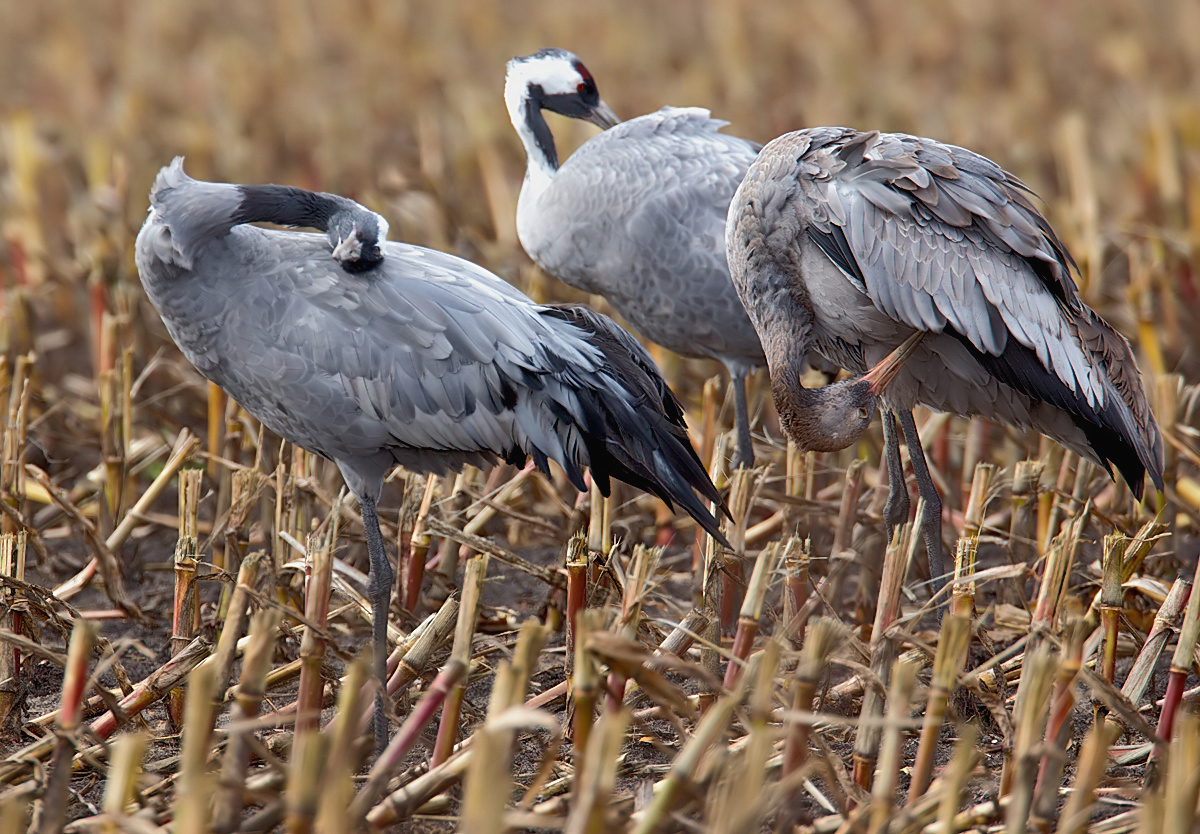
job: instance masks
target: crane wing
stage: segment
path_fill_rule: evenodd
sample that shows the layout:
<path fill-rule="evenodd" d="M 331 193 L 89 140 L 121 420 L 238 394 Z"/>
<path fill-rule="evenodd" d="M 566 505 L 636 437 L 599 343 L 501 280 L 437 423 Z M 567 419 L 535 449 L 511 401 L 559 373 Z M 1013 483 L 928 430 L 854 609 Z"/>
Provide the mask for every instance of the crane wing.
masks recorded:
<path fill-rule="evenodd" d="M 727 272 L 724 233 L 728 203 L 761 146 L 718 132 L 726 123 L 709 117 L 708 111 L 696 108 L 668 108 L 625 122 L 590 139 L 568 158 L 555 175 L 553 183 L 538 199 L 536 222 L 521 230 L 523 243 L 545 270 L 575 287 L 603 295 L 641 333 L 685 355 L 760 357 L 762 353 L 748 320 L 739 328 L 731 318 L 744 315 Z"/>
<path fill-rule="evenodd" d="M 797 185 L 804 198 L 796 201 L 807 235 L 881 311 L 915 329 L 950 333 L 961 340 L 985 369 L 1002 381 L 1073 413 L 1101 455 L 1123 437 L 1134 447 L 1112 458 L 1124 472 L 1144 465 L 1161 484 L 1162 441 L 1127 341 L 1081 301 L 1070 273 L 1076 265 L 1043 216 L 1031 203 L 1027 186 L 993 162 L 964 148 L 906 135 L 823 128 L 807 132 L 807 147 L 798 157 Z"/>

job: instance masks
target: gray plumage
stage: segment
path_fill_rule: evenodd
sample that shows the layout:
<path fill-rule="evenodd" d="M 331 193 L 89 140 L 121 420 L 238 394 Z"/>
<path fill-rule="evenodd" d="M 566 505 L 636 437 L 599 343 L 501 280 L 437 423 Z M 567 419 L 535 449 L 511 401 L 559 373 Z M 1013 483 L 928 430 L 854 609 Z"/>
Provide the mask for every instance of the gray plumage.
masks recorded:
<path fill-rule="evenodd" d="M 609 319 L 582 307 L 538 305 L 493 274 L 458 257 L 386 240 L 386 223 L 376 214 L 345 198 L 277 186 L 246 186 L 200 182 L 187 176 L 178 158 L 161 171 L 151 192 L 151 211 L 136 241 L 136 260 L 144 288 L 185 357 L 271 430 L 304 448 L 333 460 L 362 504 L 371 555 L 372 593 L 377 599 L 377 642 L 382 642 L 390 574 L 373 508 L 386 474 L 397 462 L 414 471 L 436 472 L 503 459 L 516 463 L 530 456 L 543 469 L 554 459 L 581 490 L 585 465 L 606 495 L 609 476 L 622 479 L 678 504 L 718 538 L 717 523 L 692 490 L 723 506 L 688 440 L 681 409 L 642 347 Z M 243 224 L 264 221 L 321 228 L 326 235 L 265 229 Z"/>
<path fill-rule="evenodd" d="M 725 125 L 700 108 L 668 108 L 619 124 L 598 95 L 591 76 L 576 56 L 562 50 L 549 49 L 509 62 L 505 95 L 512 121 L 525 146 L 528 166 L 517 210 L 517 234 L 530 257 L 549 274 L 578 289 L 604 296 L 630 325 L 647 338 L 683 356 L 720 359 L 729 368 L 739 395 L 739 459 L 753 462 L 743 395 L 746 374 L 765 363 L 760 343 L 730 281 L 724 246 L 725 220 L 730 199 L 760 145 L 718 132 Z M 583 144 L 559 167 L 552 136 L 540 111 L 544 109 L 611 127 Z"/>
<path fill-rule="evenodd" d="M 1115 465 L 1140 497 L 1145 473 L 1162 489 L 1163 443 L 1128 342 L 1081 300 L 1071 274 L 1075 264 L 1021 182 L 991 161 L 966 149 L 918 137 L 829 127 L 793 132 L 768 144 L 751 167 L 731 205 L 727 241 L 733 281 L 764 343 L 781 413 L 790 407 L 788 378 L 809 346 L 851 371 L 863 372 L 916 330 L 928 334 L 882 397 L 883 408 L 900 416 L 923 497 L 932 504 L 924 526 L 932 563 L 940 546 L 940 504 L 925 469 L 910 411 L 917 404 L 966 416 L 980 415 L 1040 431 L 1103 466 Z M 907 494 L 894 483 L 887 516 L 892 524 L 907 514 Z M 899 472 L 897 435 L 889 413 L 884 420 L 891 472 Z"/>

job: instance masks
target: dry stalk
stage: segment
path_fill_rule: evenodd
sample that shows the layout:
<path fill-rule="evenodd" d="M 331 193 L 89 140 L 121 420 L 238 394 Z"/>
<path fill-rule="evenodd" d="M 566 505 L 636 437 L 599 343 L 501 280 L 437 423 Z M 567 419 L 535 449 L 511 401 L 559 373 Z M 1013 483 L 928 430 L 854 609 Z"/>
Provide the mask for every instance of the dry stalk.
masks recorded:
<path fill-rule="evenodd" d="M 762 819 L 769 811 L 769 801 L 764 801 L 774 790 L 768 792 L 765 785 L 768 761 L 773 751 L 774 742 L 769 724 L 774 704 L 775 681 L 783 646 L 777 639 L 771 639 L 750 660 L 749 674 L 755 678 L 748 697 L 749 716 L 748 733 L 739 741 L 740 750 L 727 757 L 716 790 L 712 792 L 706 817 L 712 820 L 714 831 L 753 831 L 760 829 Z"/>
<path fill-rule="evenodd" d="M 955 614 L 948 614 L 943 620 L 935 658 L 927 705 L 906 805 L 911 808 L 929 786 L 939 737 L 949 700 L 965 662 L 971 635 L 971 619 Z"/>
<path fill-rule="evenodd" d="M 504 813 L 513 789 L 512 754 L 517 728 L 541 726 L 561 738 L 561 730 L 556 720 L 547 713 L 525 709 L 523 705 L 529 672 L 544 643 L 546 631 L 540 624 L 530 621 L 522 626 L 512 662 L 501 665 L 497 671 L 486 720 L 472 735 L 475 754 L 465 776 L 461 825 L 464 831 L 497 834 L 505 829 Z"/>
<path fill-rule="evenodd" d="M 369 664 L 365 658 L 359 657 L 348 666 L 338 696 L 337 712 L 329 728 L 330 737 L 322 784 L 319 794 L 315 829 L 322 834 L 350 834 L 355 829 L 348 811 L 354 797 L 354 774 L 357 769 L 359 758 L 356 754 L 356 738 L 360 733 L 356 718 L 363 688 L 369 674 Z"/>
<path fill-rule="evenodd" d="M 935 830 L 938 834 L 954 834 L 958 830 L 955 824 L 956 815 L 962 804 L 963 792 L 981 755 L 977 745 L 980 733 L 978 727 L 973 723 L 959 727 L 959 737 L 950 761 L 940 777 L 940 795 L 937 812 L 938 826 Z"/>
<path fill-rule="evenodd" d="M 197 569 L 198 540 L 197 536 L 198 516 L 202 470 L 186 469 L 179 474 L 179 533 L 174 555 L 175 582 L 172 626 L 171 651 L 173 655 L 187 645 L 195 634 L 199 624 Z M 169 701 L 168 713 L 174 726 L 181 727 L 184 711 L 184 689 L 172 690 Z"/>
<path fill-rule="evenodd" d="M 444 521 L 453 526 L 458 526 L 457 518 L 466 508 L 469 502 L 468 491 L 479 473 L 478 469 L 472 466 L 467 466 L 460 472 L 447 478 L 447 483 L 453 483 L 448 495 L 441 503 Z M 458 571 L 462 546 L 458 540 L 444 536 L 439 544 L 437 559 L 437 568 L 440 579 L 448 587 L 452 586 Z"/>
<path fill-rule="evenodd" d="M 920 663 L 899 659 L 894 666 L 888 698 L 886 721 L 882 740 L 879 764 L 874 780 L 868 832 L 872 834 L 880 834 L 886 830 L 889 819 L 893 813 L 902 761 L 904 733 L 912 710 L 912 699 Z M 910 791 L 910 804 L 914 795 Z"/>
<path fill-rule="evenodd" d="M 1171 738 L 1175 719 L 1181 702 L 1185 681 L 1190 673 L 1197 644 L 1200 640 L 1200 593 L 1196 593 L 1196 583 L 1200 581 L 1200 562 L 1198 562 L 1190 596 L 1169 670 L 1167 686 L 1156 732 L 1156 745 L 1147 770 L 1146 785 L 1152 785 L 1157 777 L 1158 765 L 1167 739 Z"/>
<path fill-rule="evenodd" d="M 1169 640 L 1182 622 L 1192 587 L 1191 582 L 1183 577 L 1177 577 L 1155 616 L 1151 629 L 1121 688 L 1121 693 L 1135 707 L 1139 706 L 1153 675 L 1159 659 Z"/>
<path fill-rule="evenodd" d="M 322 784 L 326 750 L 328 739 L 326 735 L 311 729 L 303 733 L 297 732 L 293 739 L 292 752 L 286 787 L 283 793 L 285 812 L 285 826 L 289 834 L 308 834 L 313 830 Z"/>
<path fill-rule="evenodd" d="M 1083 528 L 1090 514 L 1090 500 L 1079 513 L 1065 525 L 1062 534 L 1055 537 L 1047 549 L 1045 568 L 1033 616 L 1031 629 L 1051 630 L 1074 562 Z"/>
<path fill-rule="evenodd" d="M 2 446 L 0 450 L 0 488 L 4 503 L 15 508 L 18 496 L 25 496 L 24 469 L 29 403 L 33 388 L 30 384 L 30 377 L 37 355 L 31 352 L 17 357 L 11 378 L 2 381 L 7 384 L 0 386 L 0 391 L 8 389 L 8 404 L 4 426 Z M 4 532 L 14 532 L 7 520 L 3 528 Z M 7 371 L 7 356 L 5 356 L 5 371 Z"/>
<path fill-rule="evenodd" d="M 565 828 L 565 834 L 601 834 L 611 829 L 606 817 L 615 782 L 618 762 L 629 720 L 629 711 L 622 709 L 618 711 L 606 711 L 598 721 L 591 735 L 592 740 L 585 751 L 577 747 L 577 756 L 582 754 L 584 758 L 581 772 L 577 777 L 573 800 Z"/>
<path fill-rule="evenodd" d="M 1049 831 L 1058 807 L 1058 791 L 1062 781 L 1062 773 L 1067 760 L 1067 750 L 1071 729 L 1070 720 L 1076 702 L 1075 691 L 1076 680 L 1083 663 L 1083 646 L 1087 633 L 1084 618 L 1074 618 L 1068 623 L 1062 657 L 1057 673 L 1044 740 L 1045 751 L 1040 764 L 1034 796 L 1035 825 L 1045 831 Z"/>
<path fill-rule="evenodd" d="M 977 561 L 977 538 L 964 536 L 958 540 L 954 563 L 954 580 L 952 584 L 950 611 L 956 615 L 970 619 L 974 615 L 976 592 L 976 583 L 974 579 L 967 579 L 975 574 Z"/>
<path fill-rule="evenodd" d="M 8 729 L 21 687 L 21 656 L 19 648 L 14 646 L 0 648 L 0 729 Z M 15 533 L 7 532 L 0 534 L 0 576 L 11 578 L 23 583 L 25 579 L 27 532 L 22 529 Z M 6 584 L 0 591 L 0 611 L 4 612 L 0 621 L 15 635 L 21 635 L 25 629 L 22 624 L 24 620 L 17 590 Z"/>
<path fill-rule="evenodd" d="M 235 831 L 243 808 L 244 784 L 250 756 L 251 734 L 250 724 L 258 714 L 265 692 L 266 676 L 274 653 L 281 616 L 277 610 L 265 610 L 256 613 L 251 620 L 249 637 L 235 698 L 236 707 L 229 729 L 229 734 L 219 779 L 220 787 L 213 815 L 213 830 L 220 834 Z M 223 688 L 223 682 L 219 678 L 218 664 L 214 660 L 214 677 L 218 689 Z"/>
<path fill-rule="evenodd" d="M 40 834 L 55 834 L 62 831 L 66 816 L 69 785 L 72 773 L 72 763 L 81 724 L 80 707 L 88 678 L 88 661 L 94 640 L 94 627 L 85 621 L 80 620 L 75 623 L 70 640 L 62 689 L 59 717 L 55 730 L 52 755 L 48 768 L 49 773 L 33 826 Z"/>
<path fill-rule="evenodd" d="M 1197 798 L 1200 791 L 1200 719 L 1193 712 L 1184 712 L 1178 720 L 1175 734 L 1170 745 L 1163 791 L 1163 832 L 1190 832 L 1194 830 L 1196 816 Z"/>
<path fill-rule="evenodd" d="M 631 640 L 635 639 L 641 620 L 643 604 L 649 592 L 662 552 L 660 548 L 647 548 L 639 543 L 634 548 L 627 569 L 623 568 L 620 558 L 614 555 L 612 564 L 621 588 L 621 609 L 613 627 L 614 631 L 621 634 Z M 612 669 L 607 680 L 607 705 L 610 710 L 619 709 L 625 694 L 628 676 L 618 669 Z"/>
<path fill-rule="evenodd" d="M 806 633 L 806 637 L 792 681 L 792 711 L 798 713 L 811 712 L 816 693 L 816 688 L 826 668 L 829 657 L 850 636 L 847 627 L 838 620 L 826 617 L 816 617 L 811 622 Z M 807 755 L 810 726 L 807 722 L 796 721 L 790 725 L 786 742 L 782 774 L 785 778 L 797 771 Z"/>
<path fill-rule="evenodd" d="M 785 590 L 783 598 L 783 622 L 787 624 L 791 639 L 795 645 L 803 645 L 805 633 L 805 621 L 801 617 L 809 592 L 809 575 L 811 559 L 811 540 L 794 536 L 789 538 L 785 546 L 782 559 L 785 578 Z"/>
<path fill-rule="evenodd" d="M 316 730 L 321 708 L 323 692 L 322 668 L 326 649 L 320 633 L 326 628 L 332 589 L 333 547 L 336 537 L 343 493 L 339 494 L 331 509 L 326 530 L 309 535 L 307 550 L 310 574 L 307 582 L 305 612 L 306 624 L 301 641 L 300 656 L 301 666 L 297 699 L 297 708 L 295 732 L 298 746 L 302 737 Z"/>
<path fill-rule="evenodd" d="M 573 701 L 572 743 L 577 770 L 585 760 L 597 704 L 600 685 L 600 672 L 594 654 L 586 649 L 592 633 L 603 629 L 606 613 L 598 608 L 581 611 L 577 630 L 574 635 L 574 663 L 571 681 Z"/>
<path fill-rule="evenodd" d="M 719 609 L 722 634 L 732 634 L 735 629 L 735 617 L 742 605 L 745 582 L 743 563 L 744 559 L 747 523 L 757 480 L 755 470 L 742 467 L 730 474 L 730 490 L 728 502 L 732 519 L 725 520 L 726 536 L 735 549 L 731 552 L 718 547 L 721 557 L 721 592 Z"/>
<path fill-rule="evenodd" d="M 844 484 L 836 523 L 834 529 L 834 538 L 831 550 L 832 556 L 836 558 L 851 547 L 853 530 L 857 520 L 858 506 L 862 488 L 865 462 L 861 459 L 855 459 L 846 469 Z"/>
<path fill-rule="evenodd" d="M 213 718 L 213 707 L 214 670 L 211 664 L 203 664 L 190 674 L 188 680 L 188 698 L 186 699 L 178 789 L 175 795 L 174 816 L 176 834 L 205 834 L 211 830 L 211 819 L 213 779 L 207 771 L 209 749 L 208 740 Z"/>
<path fill-rule="evenodd" d="M 1040 750 L 1040 744 L 1047 718 L 1046 704 L 1049 698 L 1058 664 L 1057 659 L 1047 646 L 1037 645 L 1026 649 L 1013 715 L 1015 730 L 1012 756 L 1011 801 L 1005 814 L 1006 834 L 1021 834 L 1025 831 L 1032 804 L 1034 783 Z"/>
<path fill-rule="evenodd" d="M 413 631 L 411 645 L 399 655 L 395 663 L 395 670 L 390 675 L 387 686 L 388 695 L 393 697 L 419 677 L 429 666 L 433 655 L 451 634 L 459 615 L 459 602 L 457 597 L 453 596 L 447 598 L 437 612 L 426 619 L 422 626 Z M 405 646 L 401 646 L 396 651 L 397 655 Z M 364 720 L 370 720 L 370 714 L 364 716 Z M 389 659 L 389 669 L 393 665 Z"/>
<path fill-rule="evenodd" d="M 1119 621 L 1123 600 L 1122 577 L 1125 551 L 1129 542 L 1127 538 L 1120 534 L 1105 535 L 1102 568 L 1102 580 L 1099 605 L 1100 623 L 1105 640 L 1100 670 L 1101 676 L 1111 684 L 1114 680 L 1117 652 L 1117 641 L 1119 629 Z"/>
<path fill-rule="evenodd" d="M 567 541 L 565 565 L 567 573 L 567 610 L 566 614 L 567 642 L 568 647 L 575 647 L 579 642 L 575 639 L 577 618 L 587 603 L 588 561 L 587 539 L 581 531 Z"/>
<path fill-rule="evenodd" d="M 126 818 L 128 806 L 135 800 L 138 789 L 138 780 L 149 737 L 145 732 L 138 732 L 120 734 L 112 744 L 112 757 L 105 785 L 102 803 L 102 809 L 105 815 L 114 821 L 109 824 L 105 834 L 115 834 L 119 829 L 120 823 L 115 821 Z"/>
<path fill-rule="evenodd" d="M 704 755 L 719 739 L 727 731 L 735 709 L 744 696 L 744 683 L 736 691 L 722 697 L 703 715 L 691 737 L 686 742 L 674 760 L 667 777 L 655 785 L 654 798 L 648 808 L 641 812 L 635 813 L 633 819 L 633 834 L 650 834 L 663 824 L 674 807 L 678 797 L 690 785 Z"/>
<path fill-rule="evenodd" d="M 92 552 L 96 566 L 92 570 L 93 576 L 97 568 L 103 577 L 106 593 L 115 606 L 135 616 L 140 616 L 140 612 L 129 596 L 125 588 L 119 565 L 111 549 L 99 536 L 95 527 L 71 501 L 68 495 L 51 481 L 48 475 L 39 468 L 27 463 L 25 470 L 45 491 L 60 511 L 70 519 L 88 550 Z M 61 595 L 56 592 L 60 599 L 68 598 Z"/>
<path fill-rule="evenodd" d="M 724 679 L 724 687 L 731 690 L 735 687 L 756 636 L 765 598 L 780 550 L 779 543 L 775 542 L 762 549 L 758 554 L 741 608 L 738 625 Z M 748 470 L 740 469 L 735 474 L 735 478 Z"/>
<path fill-rule="evenodd" d="M 1038 553 L 1037 511 L 1039 504 L 1039 491 L 1043 470 L 1043 462 L 1032 460 L 1023 460 L 1016 463 L 1014 469 L 1012 492 L 1013 505 L 1008 540 L 1008 545 L 1012 561 L 1016 564 L 1032 564 Z M 1018 582 L 1017 589 L 1022 586 Z"/>
<path fill-rule="evenodd" d="M 173 658 L 134 687 L 133 691 L 119 702 L 120 718 L 111 711 L 104 714 L 90 725 L 90 731 L 100 739 L 105 739 L 121 725 L 150 705 L 165 696 L 191 673 L 210 653 L 211 645 L 202 637 L 197 637 Z"/>
<path fill-rule="evenodd" d="M 464 678 L 471 659 L 471 644 L 477 621 L 480 597 L 489 557 L 484 553 L 471 557 L 464 572 L 461 602 L 450 659 L 462 667 L 460 678 Z M 462 700 L 465 690 L 465 680 L 458 679 L 448 694 L 442 712 L 437 738 L 431 761 L 431 767 L 436 767 L 447 760 L 456 741 Z"/>
<path fill-rule="evenodd" d="M 1110 722 L 1098 722 L 1093 725 L 1080 750 L 1075 776 L 1070 795 L 1063 811 L 1058 829 L 1063 834 L 1084 834 L 1088 826 L 1095 800 L 1096 789 L 1104 775 L 1108 762 L 1109 749 L 1119 734 L 1118 726 Z"/>
<path fill-rule="evenodd" d="M 917 541 L 911 534 L 911 524 L 904 524 L 896 529 L 885 553 L 876 612 L 871 638 L 871 671 L 885 688 L 888 684 L 888 680 L 896 655 L 896 643 L 887 633 L 900 614 L 900 597 L 904 579 Z M 884 710 L 884 693 L 874 686 L 869 686 L 864 693 L 860 715 L 865 720 L 858 729 L 854 745 L 854 783 L 863 789 L 869 791 L 878 756 L 881 733 L 880 723 Z M 923 508 L 918 501 L 917 516 L 920 519 Z"/>
<path fill-rule="evenodd" d="M 608 506 L 608 499 L 602 495 L 595 481 L 589 472 L 588 478 L 589 486 L 589 503 L 588 550 L 593 563 L 593 580 L 599 580 L 599 563 L 609 551 L 611 544 L 611 535 L 608 525 L 610 510 Z"/>
<path fill-rule="evenodd" d="M 467 665 L 458 657 L 453 655 L 427 689 L 421 700 L 412 711 L 373 766 L 363 787 L 351 804 L 349 815 L 352 820 L 360 820 L 365 817 L 385 788 L 393 772 L 416 742 L 439 708 L 448 703 L 448 698 L 456 692 L 461 692 L 461 687 L 467 671 Z M 443 724 L 445 721 L 445 708 L 443 708 Z M 437 768 L 439 764 L 431 764 L 431 768 Z M 442 738 L 439 727 L 438 741 Z"/>
<path fill-rule="evenodd" d="M 109 554 L 121 547 L 146 513 L 168 487 L 180 469 L 200 447 L 200 441 L 184 428 L 178 436 L 163 469 L 134 505 L 125 514 L 120 524 L 104 542 Z M 100 565 L 99 551 L 78 574 L 55 588 L 54 596 L 65 601 L 77 594 L 90 583 Z"/>
<path fill-rule="evenodd" d="M 214 656 L 216 691 L 219 697 L 224 697 L 224 689 L 228 685 L 229 677 L 249 611 L 251 595 L 261 567 L 266 555 L 264 551 L 257 551 L 244 558 L 239 567 L 236 584 L 228 602 L 227 612 Z"/>

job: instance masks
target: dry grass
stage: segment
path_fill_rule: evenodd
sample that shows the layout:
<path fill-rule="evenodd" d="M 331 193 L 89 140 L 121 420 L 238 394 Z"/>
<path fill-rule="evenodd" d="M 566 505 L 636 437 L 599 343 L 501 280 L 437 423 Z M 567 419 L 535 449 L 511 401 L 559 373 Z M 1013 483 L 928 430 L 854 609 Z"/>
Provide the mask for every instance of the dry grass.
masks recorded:
<path fill-rule="evenodd" d="M 0 461 L 0 710 L 7 758 L 0 762 L 0 829 L 154 831 L 456 827 L 748 831 L 796 826 L 805 831 L 1191 831 L 1195 823 L 1200 727 L 1193 716 L 1200 595 L 1191 596 L 1200 494 L 1197 403 L 1200 218 L 1200 6 L 1193 2 L 798 2 L 590 3 L 214 2 L 46 0 L 0 7 L 0 277 L 0 401 L 4 430 Z M 578 51 L 616 112 L 629 117 L 669 103 L 708 106 L 739 135 L 764 141 L 793 127 L 832 123 L 919 133 L 974 148 L 1004 163 L 1044 196 L 1051 219 L 1081 263 L 1084 297 L 1133 340 L 1168 439 L 1167 494 L 1139 506 L 1103 473 L 1050 443 L 1006 429 L 924 415 L 922 429 L 961 560 L 941 633 L 916 589 L 924 559 L 906 533 L 884 542 L 877 435 L 842 455 L 789 455 L 767 404 L 757 425 L 763 468 L 732 483 L 746 555 L 680 550 L 691 525 L 664 552 L 632 545 L 673 538 L 655 501 L 622 490 L 606 518 L 557 478 L 503 469 L 441 480 L 396 474 L 381 508 L 401 560 L 392 630 L 395 742 L 368 770 L 363 741 L 371 692 L 354 658 L 369 628 L 360 586 L 361 524 L 332 467 L 278 443 L 200 379 L 175 350 L 138 286 L 131 250 L 154 172 L 180 152 L 196 177 L 303 185 L 353 195 L 388 216 L 394 237 L 446 249 L 481 262 L 540 299 L 574 296 L 532 269 L 516 241 L 512 218 L 524 164 L 500 97 L 505 59 L 553 44 Z M 722 481 L 730 408 L 713 399 L 715 365 L 660 356 Z M 560 120 L 554 124 L 563 156 L 593 129 Z M 180 467 L 204 473 L 178 500 Z M 593 520 L 590 549 L 566 541 Z M 595 550 L 612 528 L 612 558 Z"/>

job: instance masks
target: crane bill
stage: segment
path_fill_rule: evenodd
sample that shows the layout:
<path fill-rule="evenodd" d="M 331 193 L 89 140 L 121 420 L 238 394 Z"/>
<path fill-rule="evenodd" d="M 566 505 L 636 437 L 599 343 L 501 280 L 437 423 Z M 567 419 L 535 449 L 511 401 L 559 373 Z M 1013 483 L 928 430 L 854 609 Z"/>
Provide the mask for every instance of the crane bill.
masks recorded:
<path fill-rule="evenodd" d="M 909 337 L 898 347 L 865 374 L 863 379 L 868 381 L 875 396 L 880 396 L 897 375 L 906 361 L 912 354 L 923 339 L 925 331 L 918 331 Z"/>
<path fill-rule="evenodd" d="M 350 261 L 355 260 L 359 257 L 361 248 L 361 240 L 359 236 L 357 227 L 344 239 L 339 241 L 331 253 L 334 259 L 340 261 Z"/>
<path fill-rule="evenodd" d="M 602 99 L 598 105 L 590 110 L 584 118 L 589 122 L 603 129 L 609 129 L 621 123 L 620 119 L 616 115 L 612 109 Z"/>

